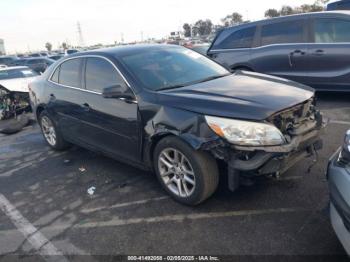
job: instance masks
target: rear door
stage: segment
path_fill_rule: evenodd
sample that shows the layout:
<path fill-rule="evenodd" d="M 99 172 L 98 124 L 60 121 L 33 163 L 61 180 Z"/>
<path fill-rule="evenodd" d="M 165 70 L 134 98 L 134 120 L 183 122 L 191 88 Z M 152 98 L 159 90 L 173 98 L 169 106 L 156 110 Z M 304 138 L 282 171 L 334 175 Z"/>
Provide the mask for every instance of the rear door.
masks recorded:
<path fill-rule="evenodd" d="M 66 139 L 79 143 L 83 141 L 81 133 L 83 130 L 80 121 L 80 117 L 83 111 L 84 97 L 87 93 L 83 88 L 82 75 L 83 58 L 75 58 L 64 61 L 60 66 L 58 66 L 55 70 L 49 80 L 51 86 L 50 91 L 47 95 L 49 102 L 47 106 L 47 109 L 51 115 L 55 118 L 61 131 Z"/>
<path fill-rule="evenodd" d="M 258 46 L 252 49 L 251 60 L 255 71 L 278 76 L 297 81 L 306 74 L 304 71 L 307 66 L 307 62 L 306 58 L 307 52 L 307 40 L 308 36 L 307 25 L 307 19 L 301 19 L 271 22 L 261 25 L 259 28 L 259 37 Z"/>
<path fill-rule="evenodd" d="M 318 89 L 327 90 L 350 90 L 350 19 L 335 17 L 329 17 L 327 18 L 315 18 L 311 20 L 311 29 L 312 43 L 309 44 L 309 51 L 308 58 L 310 67 L 308 74 L 303 81 L 307 84 Z"/>

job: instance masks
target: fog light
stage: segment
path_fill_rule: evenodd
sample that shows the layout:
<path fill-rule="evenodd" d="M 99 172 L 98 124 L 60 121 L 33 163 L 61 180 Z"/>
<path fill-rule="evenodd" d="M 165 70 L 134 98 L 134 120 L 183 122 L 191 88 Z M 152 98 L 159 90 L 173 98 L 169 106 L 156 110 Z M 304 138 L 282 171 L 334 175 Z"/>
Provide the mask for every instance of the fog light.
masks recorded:
<path fill-rule="evenodd" d="M 350 163 L 350 131 L 349 129 L 346 133 L 344 141 L 341 152 L 339 157 L 339 161 L 346 164 Z"/>

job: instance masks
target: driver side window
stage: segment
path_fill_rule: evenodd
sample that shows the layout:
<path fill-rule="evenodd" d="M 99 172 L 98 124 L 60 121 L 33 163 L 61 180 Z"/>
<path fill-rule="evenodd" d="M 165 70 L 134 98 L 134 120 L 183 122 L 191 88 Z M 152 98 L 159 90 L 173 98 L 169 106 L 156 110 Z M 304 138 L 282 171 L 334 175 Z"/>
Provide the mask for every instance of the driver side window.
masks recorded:
<path fill-rule="evenodd" d="M 102 92 L 104 88 L 109 87 L 120 85 L 127 90 L 127 87 L 124 81 L 120 75 L 110 62 L 102 58 L 96 57 L 88 57 L 86 62 L 85 77 L 86 89 L 92 91 L 99 93 L 103 93 Z"/>

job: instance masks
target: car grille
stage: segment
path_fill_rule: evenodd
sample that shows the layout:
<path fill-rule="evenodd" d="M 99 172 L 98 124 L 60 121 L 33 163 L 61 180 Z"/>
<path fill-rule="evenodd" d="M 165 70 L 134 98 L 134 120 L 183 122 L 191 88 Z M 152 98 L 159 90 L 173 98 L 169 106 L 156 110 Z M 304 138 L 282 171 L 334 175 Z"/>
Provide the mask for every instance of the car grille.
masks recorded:
<path fill-rule="evenodd" d="M 317 125 L 316 112 L 314 98 L 312 98 L 304 102 L 286 110 L 284 110 L 273 115 L 268 119 L 269 122 L 274 124 L 284 135 L 295 136 L 303 134 L 315 128 Z"/>

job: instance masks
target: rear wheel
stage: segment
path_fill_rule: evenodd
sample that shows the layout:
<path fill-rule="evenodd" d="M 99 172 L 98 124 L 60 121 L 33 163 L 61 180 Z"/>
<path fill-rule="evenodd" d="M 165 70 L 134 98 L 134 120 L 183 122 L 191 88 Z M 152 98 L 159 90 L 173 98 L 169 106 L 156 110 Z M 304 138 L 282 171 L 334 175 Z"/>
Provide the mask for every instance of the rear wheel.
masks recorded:
<path fill-rule="evenodd" d="M 158 143 L 155 149 L 154 156 L 154 165 L 157 176 L 164 189 L 177 201 L 189 205 L 195 205 L 200 203 L 210 197 L 214 192 L 218 186 L 219 176 L 218 168 L 215 160 L 209 153 L 193 150 L 191 147 L 181 140 L 175 137 L 166 137 Z"/>
<path fill-rule="evenodd" d="M 50 147 L 56 150 L 63 150 L 70 146 L 69 145 L 63 138 L 62 134 L 61 133 L 48 113 L 45 110 L 41 112 L 39 117 L 39 121 L 43 136 Z"/>

